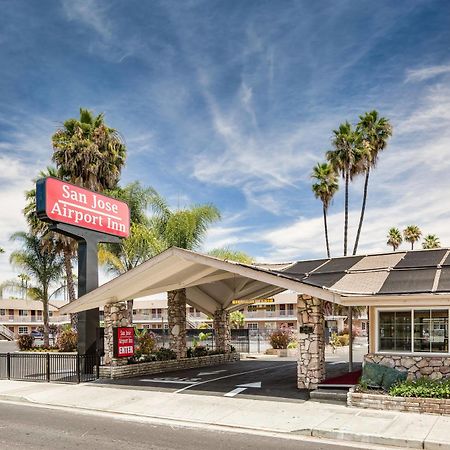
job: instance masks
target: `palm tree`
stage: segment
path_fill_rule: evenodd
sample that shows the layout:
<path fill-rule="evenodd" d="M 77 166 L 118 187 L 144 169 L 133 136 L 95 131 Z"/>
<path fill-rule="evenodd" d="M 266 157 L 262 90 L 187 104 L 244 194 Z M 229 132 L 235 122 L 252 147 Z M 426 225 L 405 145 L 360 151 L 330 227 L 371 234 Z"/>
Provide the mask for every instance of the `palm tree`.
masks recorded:
<path fill-rule="evenodd" d="M 54 150 L 52 158 L 56 165 L 62 179 L 86 188 L 98 191 L 115 188 L 120 177 L 121 170 L 124 165 L 126 156 L 126 148 L 118 132 L 104 123 L 104 115 L 100 114 L 96 116 L 86 109 L 80 108 L 80 119 L 70 119 L 64 122 L 63 127 L 52 136 L 52 142 Z"/>
<path fill-rule="evenodd" d="M 328 151 L 326 155 L 328 161 L 336 173 L 340 173 L 345 181 L 345 208 L 344 231 L 344 256 L 347 256 L 348 230 L 348 206 L 349 198 L 348 194 L 349 182 L 358 171 L 358 165 L 363 149 L 361 143 L 361 138 L 358 132 L 354 130 L 348 121 L 340 125 L 338 129 L 333 131 L 334 136 L 332 142 L 334 150 Z"/>
<path fill-rule="evenodd" d="M 392 247 L 394 252 L 395 251 L 396 251 L 401 244 L 403 240 L 402 235 L 399 229 L 394 227 L 393 227 L 389 229 L 389 230 L 387 238 L 387 245 L 393 246 Z"/>
<path fill-rule="evenodd" d="M 246 264 L 253 264 L 254 261 L 252 257 L 244 252 L 236 250 L 233 250 L 227 247 L 218 248 L 211 250 L 208 254 L 217 258 L 220 259 Z"/>
<path fill-rule="evenodd" d="M 244 327 L 245 319 L 245 315 L 240 311 L 235 311 L 230 313 L 230 322 L 231 328 L 236 329 L 242 328 Z"/>
<path fill-rule="evenodd" d="M 329 206 L 334 195 L 337 191 L 339 187 L 338 182 L 338 178 L 330 163 L 318 163 L 313 169 L 311 177 L 318 181 L 312 185 L 312 190 L 316 198 L 322 200 L 323 210 L 324 229 L 326 245 L 327 257 L 330 258 L 330 252 L 327 219 L 327 214 Z"/>
<path fill-rule="evenodd" d="M 160 198 L 159 213 L 152 220 L 152 224 L 161 240 L 169 247 L 176 246 L 184 249 L 193 250 L 199 247 L 206 235 L 209 226 L 214 222 L 220 219 L 220 214 L 217 208 L 210 204 L 202 205 L 173 211 L 169 209 L 168 205 Z M 183 317 L 186 313 L 186 290 L 184 288 L 168 292 L 168 303 L 169 325 L 171 335 L 170 344 L 172 349 L 177 353 L 177 357 L 181 358 L 186 355 L 185 334 L 185 330 L 173 330 L 174 326 L 171 327 L 171 323 L 177 322 L 176 318 L 180 316 Z"/>
<path fill-rule="evenodd" d="M 0 254 L 5 253 L 5 251 L 1 246 L 0 249 Z"/>
<path fill-rule="evenodd" d="M 19 232 L 12 235 L 10 239 L 22 243 L 22 249 L 14 251 L 10 256 L 10 262 L 15 266 L 23 270 L 30 278 L 32 282 L 28 287 L 27 291 L 30 297 L 43 303 L 44 337 L 44 345 L 48 347 L 49 343 L 49 320 L 48 303 L 51 296 L 61 288 L 50 294 L 51 287 L 60 281 L 63 269 L 62 258 L 60 254 L 56 249 L 56 241 L 52 247 L 49 243 L 43 245 L 41 237 L 31 233 Z"/>
<path fill-rule="evenodd" d="M 360 116 L 360 120 L 356 128 L 362 139 L 363 147 L 367 150 L 361 159 L 359 169 L 360 173 L 365 173 L 364 192 L 359 223 L 353 251 L 353 255 L 356 255 L 363 223 L 366 205 L 370 170 L 376 166 L 380 152 L 386 148 L 388 139 L 392 136 L 392 127 L 388 119 L 383 117 L 379 117 L 379 113 L 375 110 Z"/>
<path fill-rule="evenodd" d="M 441 246 L 440 241 L 437 235 L 432 234 L 428 234 L 428 235 L 424 237 L 424 240 L 422 244 L 423 249 L 431 249 L 440 248 Z"/>
<path fill-rule="evenodd" d="M 52 246 L 55 242 L 58 251 L 60 251 L 64 258 L 64 266 L 66 275 L 68 296 L 70 302 L 74 301 L 76 297 L 72 262 L 77 250 L 77 242 L 72 238 L 56 233 L 49 231 L 49 225 L 38 218 L 36 212 L 36 189 L 33 188 L 25 192 L 26 204 L 23 210 L 23 213 L 31 231 L 35 234 L 43 235 L 43 243 L 50 242 Z M 42 178 L 51 177 L 60 178 L 60 174 L 56 168 L 48 166 L 45 171 L 41 171 L 35 181 Z M 77 331 L 77 314 L 71 314 L 71 324 L 73 329 Z"/>
<path fill-rule="evenodd" d="M 405 241 L 409 242 L 411 245 L 411 250 L 415 249 L 414 248 L 414 243 L 418 241 L 421 237 L 422 233 L 419 227 L 415 225 L 409 225 L 411 226 L 407 226 L 403 232 L 403 236 Z"/>

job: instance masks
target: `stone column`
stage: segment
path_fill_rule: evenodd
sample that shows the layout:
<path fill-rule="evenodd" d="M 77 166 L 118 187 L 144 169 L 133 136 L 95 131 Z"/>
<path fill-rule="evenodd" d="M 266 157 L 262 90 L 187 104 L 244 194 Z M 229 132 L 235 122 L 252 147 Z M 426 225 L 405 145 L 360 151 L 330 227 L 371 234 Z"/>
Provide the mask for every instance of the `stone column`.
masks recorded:
<path fill-rule="evenodd" d="M 231 333 L 230 326 L 229 313 L 224 309 L 220 308 L 215 311 L 213 318 L 213 327 L 215 334 L 216 351 L 217 350 L 227 353 L 231 351 Z"/>
<path fill-rule="evenodd" d="M 131 326 L 126 302 L 117 302 L 119 303 L 108 304 L 104 306 L 104 348 L 105 352 L 104 361 L 105 365 L 113 365 L 115 366 L 127 364 L 127 358 L 114 358 L 113 347 L 113 328 L 120 327 L 126 327 Z"/>
<path fill-rule="evenodd" d="M 299 389 L 316 389 L 319 383 L 325 379 L 325 352 L 324 329 L 323 301 L 317 298 L 302 294 L 304 295 L 298 295 L 297 302 L 299 332 L 298 339 L 298 369 L 297 376 Z M 300 327 L 310 327 L 303 333 Z"/>
<path fill-rule="evenodd" d="M 181 289 L 179 290 L 168 292 L 168 321 L 170 337 L 170 347 L 176 354 L 178 359 L 186 357 L 186 289 Z"/>

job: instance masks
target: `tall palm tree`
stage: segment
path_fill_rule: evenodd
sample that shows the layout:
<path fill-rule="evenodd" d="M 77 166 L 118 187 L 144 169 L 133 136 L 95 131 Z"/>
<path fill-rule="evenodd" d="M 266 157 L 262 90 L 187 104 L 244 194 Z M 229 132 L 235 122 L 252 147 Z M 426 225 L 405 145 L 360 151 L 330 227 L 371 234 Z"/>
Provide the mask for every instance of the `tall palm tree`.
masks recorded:
<path fill-rule="evenodd" d="M 19 232 L 12 235 L 11 240 L 22 243 L 22 249 L 11 252 L 10 259 L 11 264 L 21 269 L 31 278 L 31 282 L 27 289 L 28 293 L 30 297 L 43 303 L 44 341 L 45 346 L 49 346 L 49 314 L 48 305 L 50 297 L 53 295 L 50 291 L 52 287 L 60 281 L 62 274 L 63 267 L 61 254 L 56 250 L 56 242 L 53 247 L 49 243 L 43 245 L 41 237 L 31 233 Z"/>
<path fill-rule="evenodd" d="M 424 237 L 424 240 L 422 244 L 423 249 L 429 249 L 440 248 L 441 246 L 440 241 L 437 235 L 432 234 L 428 234 L 428 235 Z"/>
<path fill-rule="evenodd" d="M 312 186 L 312 190 L 316 198 L 321 200 L 323 208 L 324 232 L 326 245 L 327 257 L 330 258 L 330 253 L 327 218 L 327 214 L 329 206 L 334 195 L 338 190 L 339 187 L 338 182 L 338 178 L 330 163 L 318 163 L 313 169 L 311 177 L 317 181 Z"/>
<path fill-rule="evenodd" d="M 399 229 L 394 227 L 393 227 L 389 229 L 389 230 L 387 238 L 387 245 L 393 246 L 392 247 L 394 252 L 395 251 L 396 251 L 401 244 L 403 240 L 402 235 Z"/>
<path fill-rule="evenodd" d="M 51 246 L 56 243 L 56 248 L 63 255 L 64 265 L 66 276 L 68 297 L 70 302 L 74 301 L 76 297 L 72 261 L 76 254 L 77 246 L 77 242 L 72 238 L 56 233 L 49 231 L 49 225 L 38 218 L 36 212 L 36 189 L 33 188 L 25 192 L 26 203 L 24 208 L 23 213 L 30 229 L 33 233 L 43 236 L 43 243 L 50 242 Z M 48 177 L 60 178 L 60 174 L 56 168 L 49 166 L 45 170 L 40 172 L 38 176 L 34 181 Z M 77 330 L 77 314 L 71 314 L 71 324 L 73 329 Z"/>
<path fill-rule="evenodd" d="M 212 223 L 220 219 L 220 214 L 217 208 L 210 204 L 203 205 L 172 211 L 165 202 L 161 199 L 159 214 L 152 218 L 152 224 L 161 240 L 165 242 L 167 247 L 176 246 L 184 249 L 193 250 L 199 247 L 206 236 L 208 228 Z M 186 289 L 180 289 L 168 292 L 168 306 L 170 337 L 170 344 L 172 349 L 177 353 L 177 357 L 181 358 L 186 355 L 185 334 L 185 330 L 181 329 L 176 330 L 171 327 L 171 323 L 175 322 L 175 316 L 183 317 L 186 313 Z"/>
<path fill-rule="evenodd" d="M 334 150 L 328 151 L 326 155 L 328 161 L 336 173 L 340 173 L 345 181 L 345 203 L 344 212 L 345 216 L 344 221 L 344 256 L 347 256 L 348 238 L 348 212 L 349 194 L 348 196 L 349 183 L 355 174 L 357 174 L 358 166 L 362 151 L 361 139 L 359 133 L 353 129 L 349 121 L 340 125 L 338 129 L 333 131 L 333 138 L 332 142 Z"/>
<path fill-rule="evenodd" d="M 62 179 L 86 188 L 98 191 L 115 188 L 120 177 L 121 170 L 125 163 L 126 153 L 126 147 L 118 132 L 104 123 L 104 115 L 100 114 L 96 116 L 86 109 L 80 108 L 80 119 L 70 119 L 64 122 L 63 127 L 52 136 L 52 141 L 54 152 L 52 158 L 56 165 Z"/>
<path fill-rule="evenodd" d="M 420 229 L 417 225 L 409 225 L 411 226 L 407 226 L 403 232 L 403 236 L 405 241 L 409 242 L 411 245 L 411 250 L 415 249 L 414 248 L 414 243 L 418 241 L 421 237 L 422 233 Z"/>
<path fill-rule="evenodd" d="M 353 256 L 357 252 L 366 206 L 369 180 L 370 170 L 376 166 L 380 152 L 386 148 L 388 140 L 392 135 L 392 127 L 388 119 L 379 116 L 379 113 L 375 110 L 363 114 L 359 118 L 360 120 L 356 128 L 362 139 L 363 147 L 367 150 L 363 155 L 360 161 L 359 172 L 365 174 L 365 178 L 362 204 L 360 218 L 353 251 Z"/>

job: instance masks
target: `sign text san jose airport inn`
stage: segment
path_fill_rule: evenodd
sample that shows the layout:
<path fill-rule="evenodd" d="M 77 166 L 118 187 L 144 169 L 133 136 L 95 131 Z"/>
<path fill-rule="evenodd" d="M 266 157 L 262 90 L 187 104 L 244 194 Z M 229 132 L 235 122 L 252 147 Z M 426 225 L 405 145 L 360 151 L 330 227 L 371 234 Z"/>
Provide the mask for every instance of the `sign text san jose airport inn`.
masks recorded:
<path fill-rule="evenodd" d="M 54 222 L 60 222 L 100 232 L 122 237 L 127 237 L 129 233 L 129 209 L 126 203 L 74 185 L 50 177 L 37 181 L 37 213 L 40 218 Z"/>

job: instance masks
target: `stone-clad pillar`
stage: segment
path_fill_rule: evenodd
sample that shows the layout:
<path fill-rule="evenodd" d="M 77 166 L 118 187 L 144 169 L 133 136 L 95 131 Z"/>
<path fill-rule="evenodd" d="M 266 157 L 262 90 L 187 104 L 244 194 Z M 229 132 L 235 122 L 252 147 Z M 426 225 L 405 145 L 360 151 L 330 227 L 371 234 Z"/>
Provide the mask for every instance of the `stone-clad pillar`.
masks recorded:
<path fill-rule="evenodd" d="M 297 301 L 298 321 L 299 330 L 298 341 L 298 369 L 297 376 L 299 389 L 316 389 L 319 383 L 325 379 L 325 352 L 324 329 L 324 324 L 323 301 L 317 298 L 302 294 L 304 295 L 298 295 Z M 301 327 L 306 327 L 302 331 Z"/>
<path fill-rule="evenodd" d="M 229 315 L 228 311 L 221 308 L 215 311 L 213 318 L 213 327 L 215 334 L 216 351 L 217 350 L 227 353 L 231 351 L 231 335 Z"/>
<path fill-rule="evenodd" d="M 186 357 L 186 289 L 181 289 L 179 290 L 168 292 L 168 321 L 170 337 L 170 347 L 176 354 L 178 359 Z"/>
<path fill-rule="evenodd" d="M 129 313 L 127 309 L 127 304 L 124 302 L 117 302 L 119 303 L 108 304 L 104 306 L 104 348 L 105 352 L 104 361 L 105 365 L 123 365 L 127 364 L 127 358 L 114 358 L 113 353 L 113 328 L 120 327 L 126 327 L 131 326 L 129 318 Z"/>

